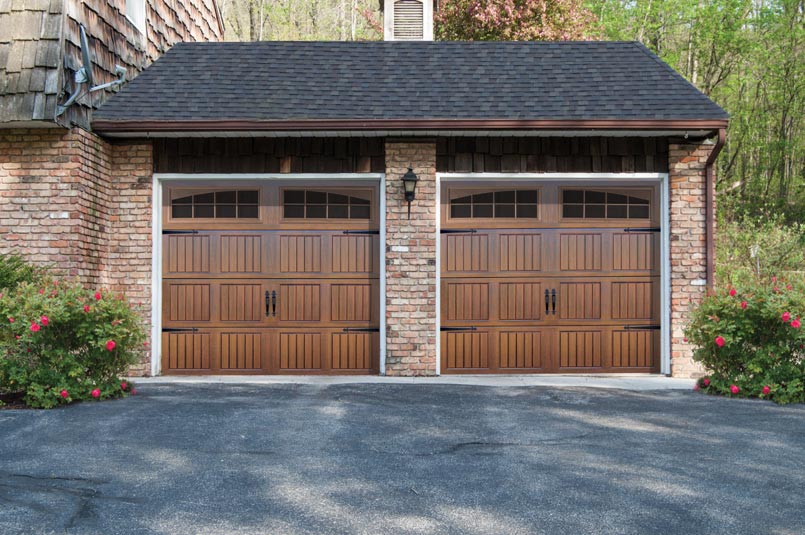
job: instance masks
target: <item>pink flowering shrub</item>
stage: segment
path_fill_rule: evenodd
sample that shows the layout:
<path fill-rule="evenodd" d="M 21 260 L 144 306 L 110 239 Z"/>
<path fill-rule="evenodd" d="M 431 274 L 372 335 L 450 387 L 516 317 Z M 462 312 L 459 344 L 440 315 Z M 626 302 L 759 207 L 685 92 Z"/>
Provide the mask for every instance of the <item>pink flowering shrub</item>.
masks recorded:
<path fill-rule="evenodd" d="M 121 382 L 120 377 L 137 359 L 142 350 L 145 337 L 140 317 L 123 298 L 104 291 L 84 288 L 80 284 L 51 281 L 34 283 L 21 283 L 11 290 L 1 290 L 0 301 L 0 391 L 23 393 L 25 403 L 32 407 L 45 408 L 80 400 L 107 399 L 121 396 L 131 389 L 131 384 Z"/>
<path fill-rule="evenodd" d="M 759 397 L 780 403 L 805 402 L 805 332 L 801 322 L 805 314 L 805 281 L 784 282 L 773 278 L 767 282 L 756 282 L 752 285 L 719 290 L 705 298 L 694 312 L 685 334 L 696 347 L 693 357 L 708 369 L 708 376 L 698 381 L 700 391 L 740 397 Z"/>

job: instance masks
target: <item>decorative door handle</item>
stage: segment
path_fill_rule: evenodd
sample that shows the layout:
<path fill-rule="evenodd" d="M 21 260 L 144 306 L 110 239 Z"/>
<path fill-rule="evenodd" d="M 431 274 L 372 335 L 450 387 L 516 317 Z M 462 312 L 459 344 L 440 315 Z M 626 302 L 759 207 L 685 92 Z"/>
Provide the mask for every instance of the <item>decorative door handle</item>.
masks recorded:
<path fill-rule="evenodd" d="M 549 313 L 549 290 L 547 289 L 545 289 L 545 314 L 548 315 Z"/>
<path fill-rule="evenodd" d="M 265 291 L 265 313 L 266 317 L 270 317 L 270 312 L 269 308 L 270 304 L 270 298 L 269 291 Z"/>
<path fill-rule="evenodd" d="M 552 307 L 552 314 L 555 315 L 556 311 L 556 290 L 552 289 L 551 293 Z"/>
<path fill-rule="evenodd" d="M 276 312 L 277 296 L 276 291 L 272 291 L 271 298 L 272 304 L 272 308 L 273 316 L 276 316 Z"/>

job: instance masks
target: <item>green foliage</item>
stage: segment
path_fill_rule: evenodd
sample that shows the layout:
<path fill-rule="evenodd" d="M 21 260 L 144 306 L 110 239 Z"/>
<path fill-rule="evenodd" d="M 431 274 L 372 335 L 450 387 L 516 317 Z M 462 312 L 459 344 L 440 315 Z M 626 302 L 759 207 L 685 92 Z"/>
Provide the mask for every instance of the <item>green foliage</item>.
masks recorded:
<path fill-rule="evenodd" d="M 103 291 L 92 292 L 75 283 L 60 283 L 50 281 L 40 284 L 23 283 L 0 297 L 0 390 L 24 393 L 24 400 L 31 407 L 48 408 L 78 400 L 107 399 L 121 396 L 131 387 L 122 388 L 119 378 L 136 360 L 145 340 L 140 318 L 124 298 Z M 100 390 L 97 398 L 91 394 L 96 389 Z"/>
<path fill-rule="evenodd" d="M 26 263 L 23 258 L 15 255 L 0 254 L 0 290 L 14 288 L 19 282 L 35 282 L 43 278 L 43 273 L 41 269 Z"/>
<path fill-rule="evenodd" d="M 768 281 L 774 276 L 791 274 L 805 270 L 805 225 L 798 223 L 786 224 L 780 216 L 762 216 L 755 218 L 745 216 L 737 221 L 723 221 L 719 223 L 716 260 L 716 278 L 721 285 L 729 285 L 749 287 L 759 281 Z"/>
<path fill-rule="evenodd" d="M 768 282 L 724 290 L 706 297 L 692 315 L 686 334 L 691 343 L 695 345 L 694 358 L 712 373 L 708 378 L 699 380 L 698 387 L 708 392 L 740 397 L 759 397 L 780 403 L 805 402 L 805 332 L 801 324 L 805 315 L 805 281 L 801 278 L 789 283 L 772 277 Z"/>

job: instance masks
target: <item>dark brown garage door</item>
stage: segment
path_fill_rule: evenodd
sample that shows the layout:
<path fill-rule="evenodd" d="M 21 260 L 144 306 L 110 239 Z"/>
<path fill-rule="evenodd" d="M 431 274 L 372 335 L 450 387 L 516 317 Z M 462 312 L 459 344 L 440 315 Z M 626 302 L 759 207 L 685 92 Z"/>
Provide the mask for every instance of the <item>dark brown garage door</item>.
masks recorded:
<path fill-rule="evenodd" d="M 379 330 L 377 188 L 363 186 L 331 188 L 325 184 L 287 185 L 273 183 L 260 185 L 248 184 L 224 188 L 166 187 L 163 210 L 162 365 L 163 373 L 208 374 L 271 374 L 294 373 L 337 374 L 376 372 L 378 364 Z"/>
<path fill-rule="evenodd" d="M 443 373 L 657 372 L 660 359 L 660 306 L 660 248 L 658 188 L 650 186 L 531 184 L 516 183 L 488 186 L 448 183 L 443 186 L 441 253 L 441 367 Z"/>

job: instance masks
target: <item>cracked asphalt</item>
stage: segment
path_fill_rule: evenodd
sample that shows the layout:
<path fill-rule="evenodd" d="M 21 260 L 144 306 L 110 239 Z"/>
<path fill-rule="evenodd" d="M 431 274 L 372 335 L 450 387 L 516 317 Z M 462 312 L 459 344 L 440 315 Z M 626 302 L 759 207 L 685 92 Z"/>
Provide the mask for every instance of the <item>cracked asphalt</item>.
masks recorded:
<path fill-rule="evenodd" d="M 711 397 L 684 391 L 642 392 L 575 388 L 362 384 L 320 385 L 142 385 L 138 396 L 112 402 L 80 404 L 49 411 L 0 410 L 0 534 L 353 534 L 575 534 L 592 533 L 643 534 L 805 534 L 805 407 Z"/>

